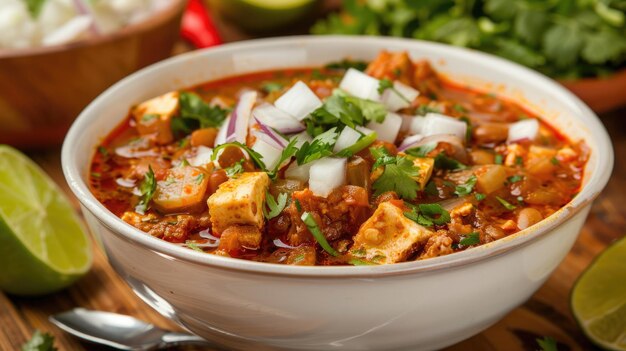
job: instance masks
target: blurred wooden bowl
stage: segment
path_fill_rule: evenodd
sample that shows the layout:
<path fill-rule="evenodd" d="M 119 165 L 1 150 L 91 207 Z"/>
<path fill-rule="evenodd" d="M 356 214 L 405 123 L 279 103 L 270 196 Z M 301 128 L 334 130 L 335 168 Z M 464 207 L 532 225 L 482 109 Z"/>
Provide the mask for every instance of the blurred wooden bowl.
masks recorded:
<path fill-rule="evenodd" d="M 0 125 L 0 144 L 4 143 L 23 148 L 36 148 L 61 144 L 67 130 L 75 118 L 85 106 L 99 94 L 118 80 L 141 68 L 170 56 L 174 45 L 179 35 L 180 23 L 186 0 L 174 0 L 171 5 L 143 21 L 126 27 L 109 35 L 91 38 L 81 41 L 64 45 L 23 49 L 0 49 Z"/>
<path fill-rule="evenodd" d="M 623 69 L 605 78 L 590 78 L 568 81 L 561 81 L 562 84 L 574 93 L 597 113 L 604 113 L 626 105 L 626 69 Z"/>

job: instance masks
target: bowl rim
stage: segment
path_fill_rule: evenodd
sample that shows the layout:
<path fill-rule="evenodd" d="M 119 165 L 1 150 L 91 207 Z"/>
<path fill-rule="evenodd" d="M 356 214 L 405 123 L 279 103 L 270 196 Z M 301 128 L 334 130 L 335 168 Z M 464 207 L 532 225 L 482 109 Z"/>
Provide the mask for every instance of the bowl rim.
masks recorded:
<path fill-rule="evenodd" d="M 231 43 L 212 48 L 194 51 L 164 60 L 134 73 L 109 88 L 85 108 L 70 128 L 62 147 L 62 169 L 70 188 L 83 206 L 115 235 L 124 240 L 139 245 L 167 258 L 224 270 L 267 275 L 306 278 L 366 278 L 414 274 L 453 269 L 466 264 L 489 259 L 535 242 L 581 211 L 595 199 L 608 181 L 613 165 L 613 149 L 607 132 L 597 116 L 578 98 L 558 83 L 539 73 L 517 64 L 482 52 L 442 44 L 402 38 L 335 36 L 292 36 L 261 39 Z M 151 236 L 121 220 L 102 205 L 91 192 L 83 178 L 77 160 L 77 151 L 75 145 L 96 114 L 92 112 L 104 105 L 115 90 L 131 81 L 154 74 L 164 67 L 179 65 L 187 60 L 202 57 L 220 52 L 235 52 L 239 50 L 262 50 L 266 47 L 299 45 L 313 43 L 334 42 L 352 44 L 358 41 L 361 46 L 369 43 L 388 44 L 393 43 L 405 46 L 409 49 L 416 44 L 425 49 L 433 49 L 444 55 L 464 55 L 485 61 L 485 66 L 499 65 L 511 72 L 528 75 L 528 79 L 545 86 L 556 94 L 557 98 L 565 100 L 578 110 L 579 119 L 583 120 L 600 145 L 588 145 L 597 155 L 598 161 L 588 181 L 574 199 L 550 216 L 532 227 L 493 242 L 460 252 L 425 260 L 372 266 L 294 266 L 257 262 L 196 252 Z"/>
<path fill-rule="evenodd" d="M 48 46 L 41 46 L 21 48 L 0 48 L 0 60 L 6 59 L 37 56 L 67 51 L 103 44 L 110 42 L 155 28 L 166 22 L 172 18 L 182 13 L 186 5 L 187 0 L 175 0 L 141 21 L 123 27 L 108 34 L 95 36 L 67 43 Z"/>

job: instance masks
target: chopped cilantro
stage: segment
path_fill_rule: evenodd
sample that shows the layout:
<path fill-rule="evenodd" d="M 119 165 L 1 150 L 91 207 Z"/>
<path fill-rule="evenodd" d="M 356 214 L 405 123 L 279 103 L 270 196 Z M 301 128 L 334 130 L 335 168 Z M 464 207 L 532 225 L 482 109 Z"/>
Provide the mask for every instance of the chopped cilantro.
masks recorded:
<path fill-rule="evenodd" d="M 229 178 L 234 178 L 238 177 L 238 175 L 244 172 L 243 165 L 244 161 L 246 160 L 242 158 L 234 164 L 229 167 L 228 166 L 225 170 L 226 174 Z"/>
<path fill-rule="evenodd" d="M 435 168 L 441 169 L 452 170 L 460 170 L 467 169 L 467 166 L 459 161 L 454 159 L 447 156 L 443 153 L 441 153 L 435 157 Z"/>
<path fill-rule="evenodd" d="M 462 237 L 464 238 L 462 238 L 459 242 L 459 244 L 466 247 L 480 244 L 480 237 L 478 232 L 472 232 Z"/>
<path fill-rule="evenodd" d="M 144 178 L 143 182 L 139 185 L 139 190 L 141 194 L 139 203 L 136 205 L 135 210 L 138 213 L 143 215 L 149 208 L 149 204 L 156 190 L 157 184 L 154 173 L 150 165 L 148 172 L 144 174 Z"/>
<path fill-rule="evenodd" d="M 377 134 L 378 133 L 374 132 L 366 136 L 361 137 L 357 142 L 350 146 L 344 149 L 339 151 L 336 155 L 342 157 L 350 157 L 355 154 L 364 149 L 373 143 L 377 138 Z"/>
<path fill-rule="evenodd" d="M 269 93 L 276 91 L 280 91 L 284 86 L 283 84 L 275 82 L 270 82 L 263 84 L 261 88 L 264 92 Z"/>
<path fill-rule="evenodd" d="M 185 242 L 185 246 L 186 246 L 191 249 L 195 251 L 201 252 L 204 253 L 204 250 L 197 246 L 197 244 L 192 241 L 188 240 Z"/>
<path fill-rule="evenodd" d="M 394 191 L 399 196 L 404 199 L 411 200 L 416 198 L 419 185 L 413 177 L 419 176 L 419 170 L 409 158 L 401 156 L 394 157 L 390 156 L 386 150 L 383 153 L 383 148 L 370 148 L 373 156 L 379 155 L 376 160 L 375 165 L 380 166 L 384 165 L 385 169 L 378 179 L 373 183 L 372 187 L 375 191 L 376 196 L 388 191 Z"/>
<path fill-rule="evenodd" d="M 266 190 L 266 205 L 269 210 L 268 212 L 264 207 L 263 211 L 265 218 L 269 220 L 278 216 L 282 212 L 286 205 L 287 201 L 287 193 L 280 193 L 276 199 Z"/>
<path fill-rule="evenodd" d="M 517 208 L 515 207 L 517 206 L 513 205 L 504 199 L 498 196 L 496 196 L 496 198 L 507 210 L 511 211 L 515 209 Z"/>
<path fill-rule="evenodd" d="M 352 128 L 365 125 L 369 121 L 383 122 L 388 110 L 381 103 L 350 96 L 339 90 L 335 90 L 333 94 L 325 100 L 323 106 L 313 111 L 307 121 L 307 130 L 311 135 L 315 135 L 331 127 L 339 127 L 346 125 Z"/>
<path fill-rule="evenodd" d="M 97 150 L 102 156 L 107 157 L 109 154 L 109 152 L 106 147 L 102 146 L 98 146 Z"/>
<path fill-rule="evenodd" d="M 348 70 L 349 68 L 353 68 L 359 70 L 359 71 L 363 71 L 367 68 L 367 64 L 365 61 L 351 60 L 346 59 L 339 61 L 330 63 L 325 66 L 326 69 L 339 70 Z"/>
<path fill-rule="evenodd" d="M 434 143 L 429 143 L 405 150 L 405 153 L 409 155 L 422 158 L 427 157 L 427 153 L 428 154 L 436 148 L 438 144 L 437 142 L 432 142 Z"/>
<path fill-rule="evenodd" d="M 414 205 L 405 202 L 405 205 L 411 210 L 403 213 L 406 217 L 423 226 L 443 225 L 450 222 L 451 218 L 449 212 L 442 207 L 438 204 L 424 204 Z"/>
<path fill-rule="evenodd" d="M 521 156 L 517 156 L 515 159 L 515 164 L 518 165 L 523 165 L 523 158 Z"/>
<path fill-rule="evenodd" d="M 510 183 L 515 183 L 521 181 L 524 177 L 521 175 L 515 175 L 507 178 L 507 181 Z"/>
<path fill-rule="evenodd" d="M 326 252 L 332 256 L 339 256 L 339 254 L 328 242 L 319 228 L 313 216 L 308 212 L 304 212 L 301 217 L 302 220 L 305 224 L 315 239 L 318 243 Z"/>
<path fill-rule="evenodd" d="M 357 258 L 350 258 L 348 261 L 348 263 L 355 266 L 360 266 L 375 265 L 377 264 L 363 259 Z"/>
<path fill-rule="evenodd" d="M 91 176 L 94 178 L 101 178 L 101 173 L 97 172 L 91 172 Z"/>
<path fill-rule="evenodd" d="M 159 118 L 159 115 L 154 113 L 148 113 L 150 114 L 145 114 L 141 117 L 141 121 L 144 122 L 150 122 L 154 120 Z"/>
<path fill-rule="evenodd" d="M 463 196 L 467 195 L 471 193 L 477 181 L 477 177 L 476 176 L 472 174 L 468 180 L 464 183 L 460 185 L 456 185 L 454 193 L 455 194 L 460 197 Z"/>
<path fill-rule="evenodd" d="M 283 150 L 280 157 L 278 162 L 274 168 L 268 175 L 273 179 L 277 176 L 279 170 L 283 163 L 288 160 L 295 155 L 298 150 L 295 145 L 297 142 L 297 138 L 293 138 Z"/>
<path fill-rule="evenodd" d="M 240 148 L 244 150 L 250 157 L 257 166 L 263 171 L 267 172 L 267 168 L 262 160 L 262 155 L 248 147 L 246 145 L 236 141 L 232 141 L 234 142 L 226 143 L 222 144 L 214 148 L 211 158 L 212 161 L 215 161 L 220 150 L 230 146 L 235 146 Z"/>
<path fill-rule="evenodd" d="M 550 162 L 554 165 L 558 165 L 560 164 L 559 160 L 555 157 L 552 157 L 550 160 Z"/>
<path fill-rule="evenodd" d="M 481 201 L 485 199 L 486 197 L 486 195 L 481 193 L 475 193 L 475 197 L 477 201 Z"/>
<path fill-rule="evenodd" d="M 406 102 L 410 104 L 411 103 L 399 90 L 394 87 L 394 83 L 390 80 L 386 78 L 384 78 L 379 81 L 379 85 L 377 89 L 377 90 L 379 94 L 383 94 L 385 90 L 389 89 L 390 90 L 394 93 L 400 98 Z"/>
<path fill-rule="evenodd" d="M 178 116 L 172 119 L 171 124 L 171 128 L 174 134 L 178 137 L 186 135 L 192 131 L 199 128 L 220 127 L 226 118 L 228 111 L 216 105 L 211 105 L 203 101 L 201 97 L 194 93 L 188 92 L 180 92 L 179 98 L 180 110 Z"/>
<path fill-rule="evenodd" d="M 427 195 L 432 196 L 436 196 L 440 193 L 439 192 L 435 183 L 432 180 L 428 182 L 424 188 L 424 191 Z"/>
<path fill-rule="evenodd" d="M 423 104 L 417 107 L 416 114 L 422 116 L 423 116 L 430 112 L 437 113 L 441 113 L 440 109 L 432 107 L 427 106 L 429 105 Z"/>
<path fill-rule="evenodd" d="M 557 344 L 556 340 L 551 337 L 547 336 L 541 339 L 537 338 L 536 340 L 538 344 L 541 348 L 541 351 L 558 351 Z"/>
<path fill-rule="evenodd" d="M 295 154 L 298 165 L 302 165 L 333 154 L 332 150 L 338 135 L 336 128 L 332 128 L 317 136 L 310 142 L 305 142 Z"/>
<path fill-rule="evenodd" d="M 296 198 L 294 202 L 296 207 L 296 208 L 298 212 L 302 212 L 302 209 L 300 201 L 297 199 Z"/>
<path fill-rule="evenodd" d="M 462 121 L 465 122 L 467 126 L 466 131 L 466 136 L 465 134 L 466 140 L 467 142 L 471 141 L 472 135 L 473 125 L 472 127 L 471 121 L 468 117 L 462 116 L 464 117 L 458 118 Z"/>
<path fill-rule="evenodd" d="M 495 157 L 495 164 L 502 165 L 503 163 L 503 156 L 500 154 L 496 154 Z"/>
<path fill-rule="evenodd" d="M 453 105 L 453 109 L 457 111 L 457 112 L 464 113 L 468 112 L 468 111 L 465 107 L 458 103 Z"/>
<path fill-rule="evenodd" d="M 21 346 L 21 351 L 55 351 L 59 350 L 54 346 L 54 336 L 48 333 L 43 333 L 39 330 L 35 330 L 35 331 L 30 340 L 29 340 Z"/>

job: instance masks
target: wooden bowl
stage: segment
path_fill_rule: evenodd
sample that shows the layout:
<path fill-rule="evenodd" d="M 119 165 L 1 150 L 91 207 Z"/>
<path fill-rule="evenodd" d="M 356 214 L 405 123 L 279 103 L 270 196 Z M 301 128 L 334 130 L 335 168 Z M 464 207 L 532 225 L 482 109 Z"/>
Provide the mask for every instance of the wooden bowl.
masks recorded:
<path fill-rule="evenodd" d="M 573 92 L 597 113 L 604 113 L 626 105 L 626 69 L 623 69 L 608 77 L 604 78 L 590 78 L 568 81 L 562 81 L 560 83 Z"/>
<path fill-rule="evenodd" d="M 112 34 L 63 45 L 37 48 L 0 50 L 0 126 L 0 144 L 4 143 L 23 148 L 32 148 L 59 145 L 73 120 L 87 104 L 103 91 L 117 81 L 140 68 L 170 56 L 179 34 L 180 21 L 186 2 L 182 0 L 176 0 L 169 6 L 142 22 L 128 26 Z"/>

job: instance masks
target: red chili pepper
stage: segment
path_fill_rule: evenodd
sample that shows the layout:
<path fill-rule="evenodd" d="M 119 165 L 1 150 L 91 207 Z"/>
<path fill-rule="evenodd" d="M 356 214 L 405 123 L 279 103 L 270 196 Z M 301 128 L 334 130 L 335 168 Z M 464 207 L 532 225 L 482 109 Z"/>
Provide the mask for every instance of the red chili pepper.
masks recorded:
<path fill-rule="evenodd" d="M 221 44 L 222 40 L 213 21 L 207 11 L 201 0 L 189 0 L 184 14 L 182 19 L 181 32 L 182 37 L 198 48 L 205 48 Z"/>

